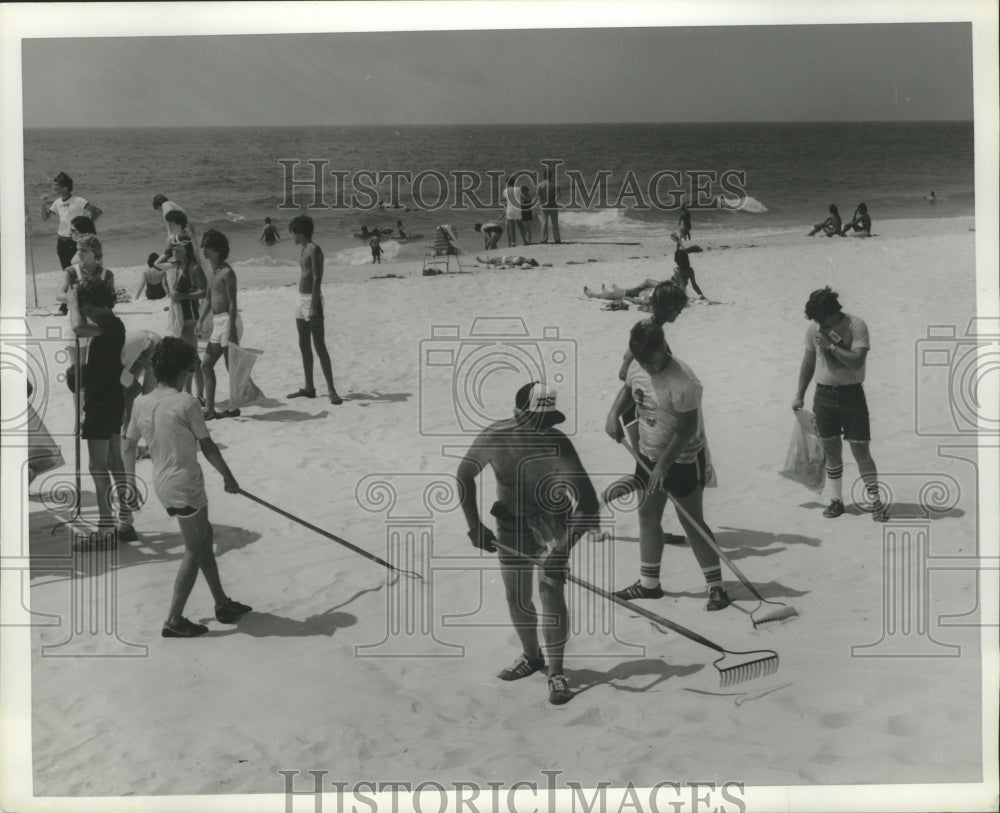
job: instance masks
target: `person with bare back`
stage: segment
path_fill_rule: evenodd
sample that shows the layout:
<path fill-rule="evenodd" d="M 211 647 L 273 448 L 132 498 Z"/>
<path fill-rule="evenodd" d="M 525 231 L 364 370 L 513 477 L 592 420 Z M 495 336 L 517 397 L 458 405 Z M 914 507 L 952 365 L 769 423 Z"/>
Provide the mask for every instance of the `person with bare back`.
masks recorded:
<path fill-rule="evenodd" d="M 296 309 L 296 324 L 304 373 L 304 386 L 286 397 L 293 398 L 303 397 L 312 398 L 316 395 L 313 377 L 313 347 L 319 360 L 328 389 L 329 401 L 334 405 L 342 404 L 343 400 L 338 394 L 334 384 L 331 359 L 325 343 L 323 301 L 321 288 L 324 268 L 324 255 L 322 249 L 312 241 L 314 225 L 312 218 L 306 215 L 298 215 L 290 222 L 288 228 L 296 244 L 301 246 L 300 259 L 300 276 Z"/>

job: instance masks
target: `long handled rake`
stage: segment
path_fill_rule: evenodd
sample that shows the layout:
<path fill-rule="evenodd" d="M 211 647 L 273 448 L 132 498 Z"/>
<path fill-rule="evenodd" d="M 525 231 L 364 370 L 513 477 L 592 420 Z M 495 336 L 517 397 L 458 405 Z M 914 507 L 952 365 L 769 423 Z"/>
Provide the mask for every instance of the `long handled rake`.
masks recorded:
<path fill-rule="evenodd" d="M 259 504 L 287 518 L 292 520 L 317 533 L 342 545 L 364 557 L 388 569 L 393 572 L 411 579 L 422 580 L 422 575 L 414 571 L 399 568 L 371 553 L 345 540 L 340 537 L 306 521 L 297 516 L 278 507 L 240 488 L 238 493 Z"/>
<path fill-rule="evenodd" d="M 676 508 L 698 532 L 701 537 L 736 576 L 739 580 L 758 601 L 758 606 L 751 612 L 750 617 L 755 628 L 777 623 L 798 616 L 794 607 L 782 602 L 765 599 L 756 588 L 722 550 L 714 540 L 678 501 L 668 493 L 669 498 Z M 646 473 L 650 474 L 650 468 L 628 441 L 623 438 L 622 444 Z M 760 612 L 764 604 L 773 605 L 776 609 L 766 609 L 758 618 L 754 614 Z"/>
<path fill-rule="evenodd" d="M 619 597 L 578 577 L 567 571 L 566 578 L 575 584 L 646 618 L 658 625 L 669 629 L 693 641 L 723 654 L 712 663 L 719 672 L 721 686 L 726 687 L 746 681 L 770 675 L 777 671 L 779 664 L 778 654 L 774 650 L 740 651 L 729 650 L 690 630 L 666 618 Z M 539 559 L 526 555 L 494 540 L 494 544 L 508 554 L 522 558 L 539 567 L 544 567 Z"/>

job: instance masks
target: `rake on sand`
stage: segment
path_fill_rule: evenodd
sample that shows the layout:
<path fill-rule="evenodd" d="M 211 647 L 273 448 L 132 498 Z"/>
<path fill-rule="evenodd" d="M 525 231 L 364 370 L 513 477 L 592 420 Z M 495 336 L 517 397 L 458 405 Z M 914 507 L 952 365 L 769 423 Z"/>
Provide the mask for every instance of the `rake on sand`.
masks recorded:
<path fill-rule="evenodd" d="M 754 597 L 758 599 L 758 606 L 751 612 L 750 617 L 755 628 L 778 623 L 799 616 L 794 607 L 782 602 L 765 599 L 756 588 L 722 550 L 715 541 L 677 500 L 668 493 L 669 498 L 676 508 L 698 532 L 703 540 L 729 568 Z M 628 441 L 623 438 L 622 444 L 646 473 L 650 474 L 650 468 Z M 766 609 L 761 613 L 764 604 L 773 605 L 774 609 Z M 759 618 L 754 616 L 760 612 Z"/>
<path fill-rule="evenodd" d="M 400 568 L 330 532 L 323 529 L 248 492 L 241 488 L 238 493 L 278 514 L 294 521 L 313 531 L 346 547 L 356 553 L 378 564 L 399 575 L 416 580 L 422 580 L 422 575 L 414 571 Z"/>
<path fill-rule="evenodd" d="M 772 650 L 763 650 L 743 652 L 729 650 L 690 630 L 666 618 L 648 610 L 575 576 L 567 570 L 565 574 L 567 579 L 575 584 L 646 618 L 658 626 L 667 628 L 697 643 L 721 653 L 721 656 L 712 663 L 720 674 L 721 687 L 727 687 L 750 680 L 771 675 L 777 671 L 779 664 L 778 654 Z M 544 563 L 538 559 L 524 554 L 494 539 L 492 543 L 510 555 L 520 557 L 539 567 L 544 567 Z"/>

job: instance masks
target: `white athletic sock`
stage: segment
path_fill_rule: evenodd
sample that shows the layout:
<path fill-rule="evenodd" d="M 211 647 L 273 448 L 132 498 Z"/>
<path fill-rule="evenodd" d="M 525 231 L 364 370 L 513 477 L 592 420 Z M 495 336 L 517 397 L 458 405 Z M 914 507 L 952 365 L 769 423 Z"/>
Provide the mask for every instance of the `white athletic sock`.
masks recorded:
<path fill-rule="evenodd" d="M 640 562 L 640 585 L 645 588 L 650 589 L 657 587 L 660 583 L 660 563 L 652 563 Z"/>
<path fill-rule="evenodd" d="M 826 469 L 827 481 L 826 494 L 831 501 L 835 499 L 842 502 L 843 474 L 843 464 L 833 468 L 828 466 Z"/>

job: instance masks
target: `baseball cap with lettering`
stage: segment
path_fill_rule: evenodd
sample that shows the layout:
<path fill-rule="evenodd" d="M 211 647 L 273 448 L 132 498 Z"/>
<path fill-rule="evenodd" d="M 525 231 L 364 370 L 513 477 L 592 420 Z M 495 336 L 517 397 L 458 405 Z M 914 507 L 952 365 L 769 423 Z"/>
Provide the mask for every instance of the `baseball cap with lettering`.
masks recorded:
<path fill-rule="evenodd" d="M 522 386 L 516 393 L 515 402 L 516 409 L 525 414 L 539 417 L 540 426 L 553 426 L 566 420 L 565 415 L 556 408 L 557 400 L 557 391 L 540 382 L 536 381 Z"/>

